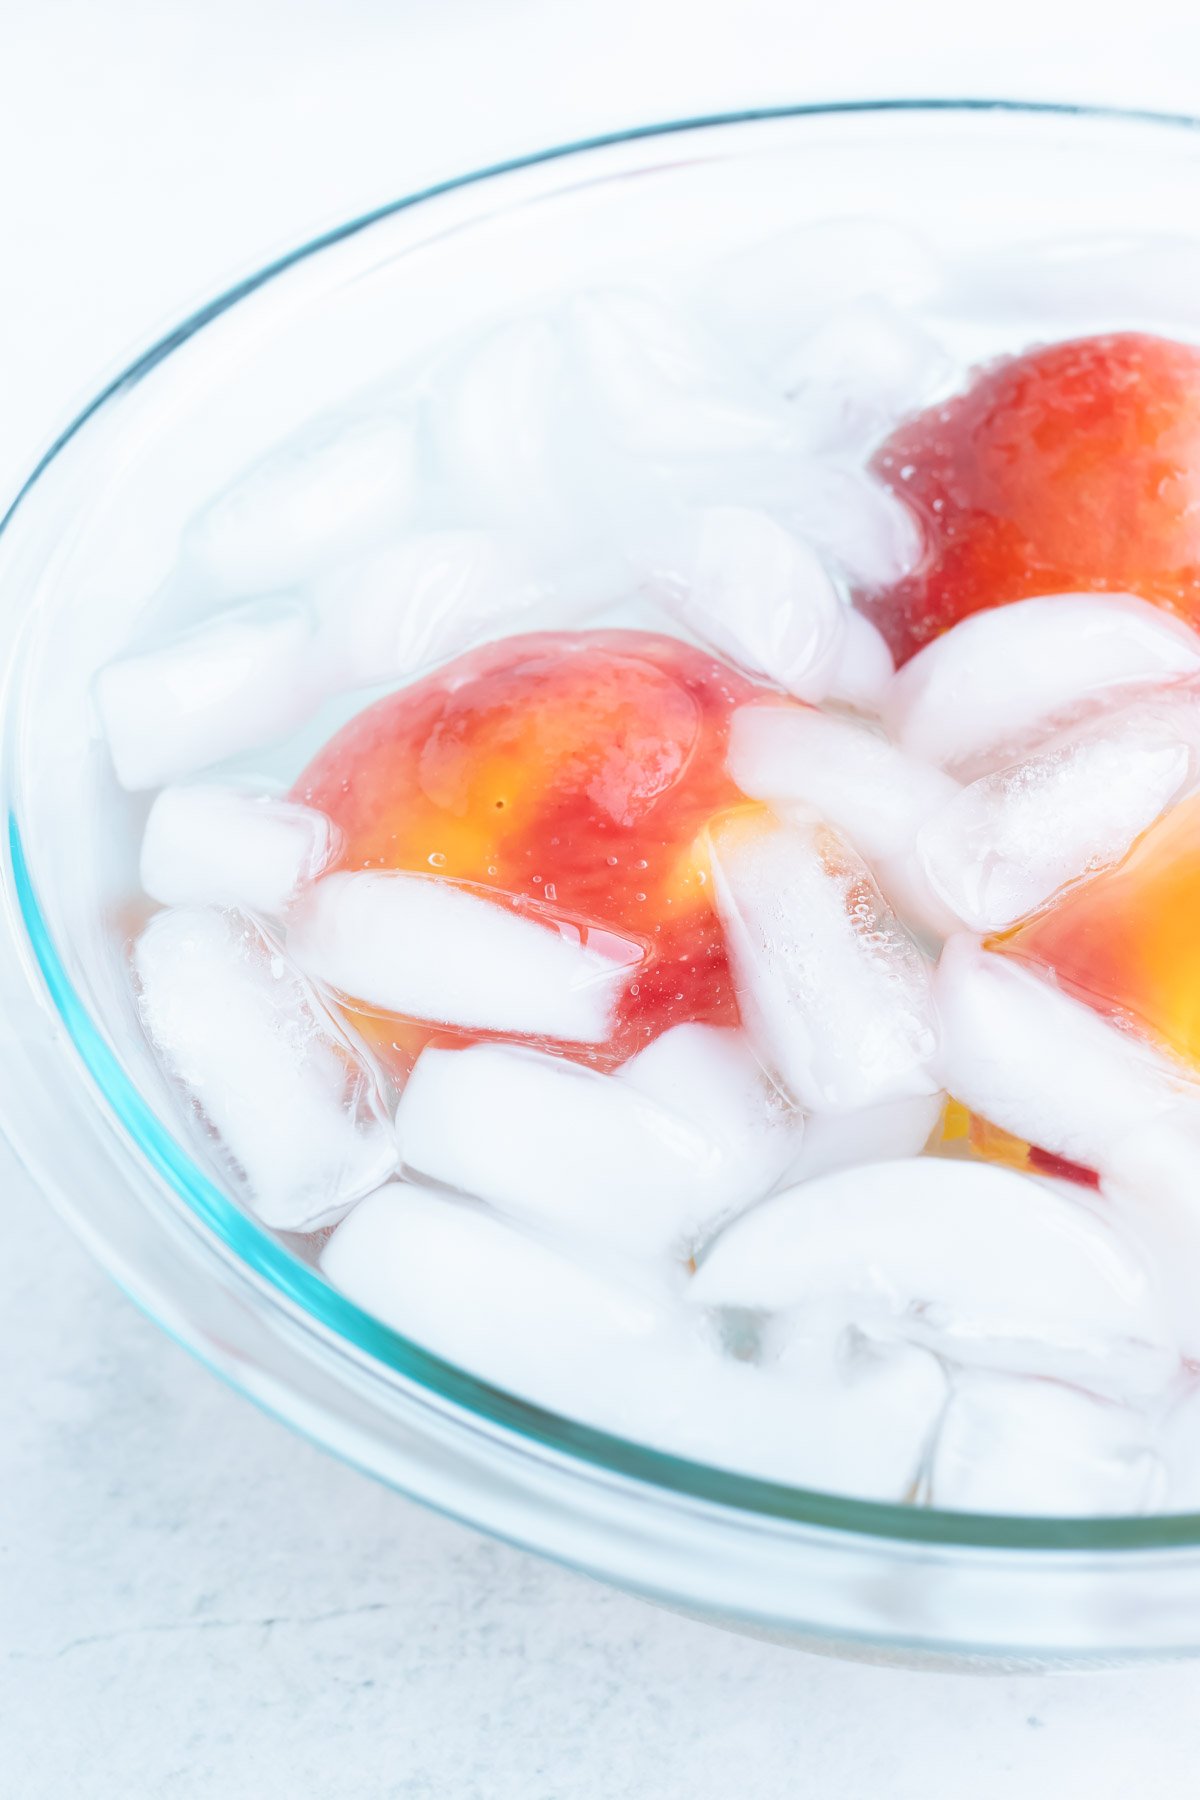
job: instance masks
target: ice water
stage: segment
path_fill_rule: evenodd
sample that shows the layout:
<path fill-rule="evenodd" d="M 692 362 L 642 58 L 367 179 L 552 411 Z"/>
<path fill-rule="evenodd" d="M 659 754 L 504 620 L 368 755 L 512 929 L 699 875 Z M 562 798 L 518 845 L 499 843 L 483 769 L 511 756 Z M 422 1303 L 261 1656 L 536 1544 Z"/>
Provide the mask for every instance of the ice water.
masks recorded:
<path fill-rule="evenodd" d="M 96 705 L 118 783 L 152 799 L 132 890 L 148 923 L 121 947 L 144 1028 L 178 1101 L 177 1127 L 264 1225 L 292 1235 L 336 1287 L 405 1334 L 494 1384 L 572 1417 L 726 1469 L 870 1498 L 989 1511 L 1088 1514 L 1200 1507 L 1194 1417 L 1200 1344 L 1200 348 L 1151 330 L 1175 258 L 1149 243 L 1122 267 L 1120 331 L 1097 335 L 1108 247 L 952 266 L 895 227 L 854 222 L 798 232 L 671 294 L 651 285 L 582 293 L 444 348 L 397 397 L 314 422 L 207 500 L 179 544 L 179 567 L 207 602 L 187 633 L 148 633 L 98 675 Z"/>

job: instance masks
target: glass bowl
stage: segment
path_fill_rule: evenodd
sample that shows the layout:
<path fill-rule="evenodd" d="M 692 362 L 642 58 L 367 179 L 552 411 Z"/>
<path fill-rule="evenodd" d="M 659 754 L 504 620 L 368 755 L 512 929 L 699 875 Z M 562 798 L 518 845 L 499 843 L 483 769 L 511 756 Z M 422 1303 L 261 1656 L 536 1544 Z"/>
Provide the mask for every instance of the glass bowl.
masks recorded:
<path fill-rule="evenodd" d="M 437 186 L 349 224 L 243 281 L 154 346 L 89 404 L 29 477 L 0 533 L 0 600 L 6 641 L 1 775 L 6 826 L 0 971 L 3 1125 L 29 1169 L 102 1262 L 165 1329 L 258 1403 L 355 1465 L 456 1517 L 681 1610 L 808 1648 L 904 1662 L 981 1668 L 1105 1663 L 1200 1649 L 1200 1517 L 1048 1519 L 977 1516 L 862 1502 L 755 1481 L 646 1449 L 535 1408 L 429 1355 L 330 1290 L 302 1252 L 250 1220 L 166 1123 L 172 1117 L 105 936 L 144 803 L 117 793 L 91 708 L 91 683 L 162 584 L 186 519 L 259 450 L 369 385 L 377 389 L 443 337 L 586 283 L 673 272 L 801 223 L 865 215 L 916 227 L 935 242 L 989 256 L 1020 240 L 1077 230 L 1111 235 L 1118 269 L 1122 234 L 1171 231 L 1200 215 L 1200 135 L 1193 120 L 991 103 L 892 103 L 794 108 L 661 125 L 550 151 Z M 1097 325 L 1124 324 L 1117 291 L 1096 293 Z"/>

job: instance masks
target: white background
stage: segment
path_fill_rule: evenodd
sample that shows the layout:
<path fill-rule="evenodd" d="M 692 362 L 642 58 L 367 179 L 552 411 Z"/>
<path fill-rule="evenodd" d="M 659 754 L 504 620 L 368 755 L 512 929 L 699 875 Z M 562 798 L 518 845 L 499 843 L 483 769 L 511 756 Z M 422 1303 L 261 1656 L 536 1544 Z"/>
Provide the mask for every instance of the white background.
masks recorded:
<path fill-rule="evenodd" d="M 700 1627 L 589 1584 L 426 1514 L 321 1456 L 217 1385 L 137 1314 L 84 1258 L 6 1156 L 0 1158 L 0 1792 L 25 1800 L 589 1800 L 614 1796 L 790 1796 L 813 1800 L 1020 1800 L 1194 1795 L 1200 1763 L 1200 1666 L 1051 1679 L 928 1677 L 823 1662 Z M 1200 13 L 1194 0 L 1075 6 L 1060 0 L 1007 0 L 997 9 L 887 0 L 422 0 L 0 0 L 0 492 L 5 499 L 76 405 L 153 333 L 271 253 L 424 182 L 547 143 L 653 118 L 800 99 L 918 93 L 1088 99 L 1200 111 Z"/>

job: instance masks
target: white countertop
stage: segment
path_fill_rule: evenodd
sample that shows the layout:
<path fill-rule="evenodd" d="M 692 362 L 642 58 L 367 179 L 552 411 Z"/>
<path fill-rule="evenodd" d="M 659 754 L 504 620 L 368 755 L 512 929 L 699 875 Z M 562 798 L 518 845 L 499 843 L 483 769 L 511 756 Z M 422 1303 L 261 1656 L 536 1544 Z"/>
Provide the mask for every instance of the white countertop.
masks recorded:
<path fill-rule="evenodd" d="M 614 1796 L 800 1796 L 811 1800 L 1061 1800 L 1063 1795 L 1191 1797 L 1200 1760 L 1200 1664 L 1087 1677 L 934 1677 L 821 1661 L 705 1628 L 606 1590 L 445 1522 L 339 1466 L 227 1391 L 139 1316 L 77 1247 L 2 1152 L 3 1256 L 0 1261 L 0 1792 L 25 1800 L 341 1800 L 586 1800 Z M 153 332 L 274 250 L 431 178 L 539 145 L 649 118 L 794 99 L 892 92 L 1005 93 L 1200 108 L 1200 31 L 1193 0 L 1147 0 L 1131 35 L 1128 7 L 1013 0 L 964 44 L 949 4 L 914 12 L 882 0 L 742 0 L 715 8 L 699 0 L 442 0 L 214 0 L 190 8 L 143 0 L 46 0 L 0 8 L 0 485 L 6 496 L 78 401 Z"/>

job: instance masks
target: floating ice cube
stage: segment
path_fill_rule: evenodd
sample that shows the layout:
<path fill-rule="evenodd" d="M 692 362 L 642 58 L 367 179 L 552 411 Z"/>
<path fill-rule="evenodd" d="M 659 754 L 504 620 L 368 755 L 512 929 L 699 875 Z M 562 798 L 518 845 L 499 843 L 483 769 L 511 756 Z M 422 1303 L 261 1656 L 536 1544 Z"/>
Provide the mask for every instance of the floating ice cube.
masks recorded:
<path fill-rule="evenodd" d="M 713 315 L 739 335 L 769 367 L 793 344 L 798 330 L 870 295 L 904 305 L 926 298 L 938 289 L 942 272 L 932 252 L 917 235 L 889 220 L 865 218 L 828 218 L 795 227 L 725 257 L 706 269 L 702 299 Z"/>
<path fill-rule="evenodd" d="M 639 1421 L 655 1432 L 652 1441 L 685 1456 L 766 1479 L 869 1499 L 901 1501 L 911 1497 L 946 1397 L 947 1383 L 935 1356 L 904 1344 L 872 1344 L 858 1333 L 844 1332 L 838 1337 L 795 1342 L 785 1359 L 770 1367 L 716 1360 L 679 1388 L 675 1406 L 656 1415 L 640 1386 L 634 1403 Z"/>
<path fill-rule="evenodd" d="M 776 504 L 781 516 L 828 561 L 837 567 L 853 585 L 866 589 L 886 588 L 912 571 L 920 561 L 923 545 L 920 529 L 911 511 L 879 484 L 860 470 L 813 458 L 796 458 L 789 472 L 788 493 Z"/>
<path fill-rule="evenodd" d="M 486 1209 L 395 1182 L 368 1196 L 338 1228 L 322 1252 L 321 1266 L 328 1279 L 355 1302 L 421 1346 L 503 1388 L 586 1421 L 620 1431 L 637 1384 L 654 1381 L 659 1360 L 675 1347 L 674 1334 L 682 1331 L 664 1302 L 512 1227 Z"/>
<path fill-rule="evenodd" d="M 846 1111 L 935 1091 L 939 1084 L 928 1071 L 936 1043 L 927 969 L 923 957 L 898 924 L 860 859 L 827 826 L 783 826 L 766 814 L 726 819 L 713 835 L 714 886 L 744 1018 L 760 1052 L 800 1103 L 814 1111 Z"/>
<path fill-rule="evenodd" d="M 1061 594 L 1025 600 L 972 615 L 923 648 L 896 674 L 884 715 L 901 746 L 914 755 L 941 764 L 969 780 L 1043 741 L 1058 725 L 1126 699 L 1138 687 L 1200 675 L 1200 638 L 1178 619 L 1140 599 L 1123 594 Z"/>
<path fill-rule="evenodd" d="M 140 857 L 140 883 L 150 897 L 164 904 L 227 904 L 270 916 L 279 914 L 303 885 L 319 876 L 337 848 L 333 826 L 323 814 L 265 793 L 214 784 L 165 787 L 156 798 L 147 819 Z"/>
<path fill-rule="evenodd" d="M 1146 1046 L 1003 954 L 987 951 L 965 934 L 950 939 L 943 951 L 933 982 L 942 1038 L 935 1064 L 947 1090 L 979 1115 L 1038 1146 L 1087 1167 L 1104 1171 L 1113 1146 L 1124 1136 L 1189 1105 L 1189 1084 Z"/>
<path fill-rule="evenodd" d="M 906 414 L 920 408 L 953 374 L 953 362 L 941 346 L 904 312 L 878 298 L 863 298 L 829 315 L 788 351 L 776 370 L 777 383 L 795 407 L 797 443 L 812 452 L 864 452 Z"/>
<path fill-rule="evenodd" d="M 757 704 L 739 708 L 731 723 L 727 762 L 731 776 L 746 795 L 764 802 L 784 818 L 815 814 L 840 830 L 867 861 L 907 851 L 920 826 L 959 792 L 958 785 L 941 770 L 898 751 L 881 733 L 859 724 L 806 707 Z"/>
<path fill-rule="evenodd" d="M 412 426 L 406 418 L 381 416 L 320 420 L 294 440 L 268 455 L 215 499 L 188 529 L 184 549 L 200 566 L 205 581 L 235 595 L 260 592 L 301 584 L 340 558 L 357 553 L 402 525 L 412 509 L 416 480 L 416 451 Z"/>
<path fill-rule="evenodd" d="M 313 991 L 265 935 L 237 913 L 185 906 L 156 914 L 138 938 L 133 955 L 142 1020 L 157 1051 L 244 1180 L 252 1208 L 269 1226 L 308 1230 L 339 1216 L 347 1206 L 386 1179 L 396 1163 L 395 1147 L 373 1075 L 363 1053 L 328 1015 Z"/>
<path fill-rule="evenodd" d="M 1046 904 L 1059 890 L 1120 861 L 1134 841 L 1180 793 L 1191 777 L 1194 754 L 1164 719 L 1158 726 L 1142 721 L 1123 726 L 1119 718 L 1107 729 L 1073 736 L 1020 762 L 976 780 L 918 829 L 917 852 L 923 872 L 936 893 L 964 923 L 981 933 L 1004 929 Z"/>
<path fill-rule="evenodd" d="M 306 972 L 363 1006 L 444 1025 L 581 1042 L 599 1042 L 607 1037 L 623 985 L 643 954 L 640 946 L 604 933 L 597 948 L 574 925 L 508 907 L 500 898 L 436 877 L 391 870 L 361 870 L 329 875 L 303 895 L 289 918 L 288 951 Z"/>
<path fill-rule="evenodd" d="M 516 624 L 545 594 L 515 553 L 494 531 L 449 530 L 415 534 L 371 556 L 338 569 L 316 586 L 315 603 L 322 622 L 318 643 L 319 663 L 340 686 L 352 688 L 402 680 Z"/>
<path fill-rule="evenodd" d="M 884 703 L 895 668 L 891 652 L 883 636 L 871 622 L 853 608 L 847 608 L 842 645 L 831 674 L 827 699 L 844 704 L 862 712 L 878 713 Z"/>
<path fill-rule="evenodd" d="M 927 1146 L 945 1107 L 945 1094 L 941 1093 L 907 1098 L 844 1114 L 813 1114 L 808 1118 L 798 1156 L 788 1170 L 787 1184 L 803 1182 L 842 1168 L 917 1156 Z"/>
<path fill-rule="evenodd" d="M 1150 1270 L 1135 1248 L 1076 1196 L 1079 1190 L 980 1163 L 916 1158 L 842 1170 L 778 1193 L 727 1227 L 707 1251 L 688 1291 L 696 1305 L 786 1313 L 800 1330 L 806 1309 L 835 1298 L 854 1299 L 860 1323 L 923 1343 L 955 1361 L 1062 1376 L 1103 1392 L 1151 1392 L 1168 1381 L 1179 1363 Z"/>
<path fill-rule="evenodd" d="M 1155 1508 L 1165 1486 L 1163 1466 L 1151 1447 L 1150 1427 L 1143 1413 L 1051 1381 L 974 1373 L 957 1377 L 937 1438 L 930 1469 L 928 1500 L 935 1507 L 973 1512 L 1051 1516 L 1134 1514 Z"/>
<path fill-rule="evenodd" d="M 762 1369 L 728 1361 L 704 1344 L 693 1314 L 675 1306 L 651 1283 L 645 1288 L 569 1256 L 478 1207 L 394 1183 L 366 1198 L 333 1234 L 322 1255 L 322 1271 L 342 1292 L 416 1343 L 502 1389 L 653 1448 L 765 1478 L 892 1500 L 908 1497 L 945 1398 L 945 1383 L 934 1357 L 904 1345 L 864 1349 L 833 1341 L 805 1344 L 785 1369 Z"/>
<path fill-rule="evenodd" d="M 820 560 L 808 546 L 761 511 L 740 507 L 711 507 L 698 514 L 683 556 L 681 579 L 663 581 L 657 590 L 670 611 L 707 643 L 754 674 L 764 676 L 800 697 L 814 701 L 825 695 L 841 650 L 848 616 Z"/>
<path fill-rule="evenodd" d="M 618 444 L 632 454 L 662 459 L 691 458 L 782 447 L 789 442 L 791 427 L 786 410 L 692 320 L 647 292 L 609 290 L 579 297 L 572 303 L 568 316 L 591 385 L 593 406 Z"/>
<path fill-rule="evenodd" d="M 311 711 L 317 696 L 310 616 L 301 605 L 282 601 L 255 603 L 230 610 L 166 644 L 110 663 L 97 677 L 96 698 L 119 782 L 127 789 L 140 790 L 170 782 L 244 751 L 271 743 L 298 727 Z"/>
<path fill-rule="evenodd" d="M 628 1075 L 607 1076 L 562 1059 L 505 1045 L 478 1045 L 462 1050 L 424 1049 L 402 1097 L 396 1125 L 407 1171 L 488 1201 L 515 1217 L 636 1253 L 688 1252 L 720 1221 L 771 1188 L 796 1151 L 800 1122 L 771 1092 L 739 1044 L 674 1032 Z"/>

